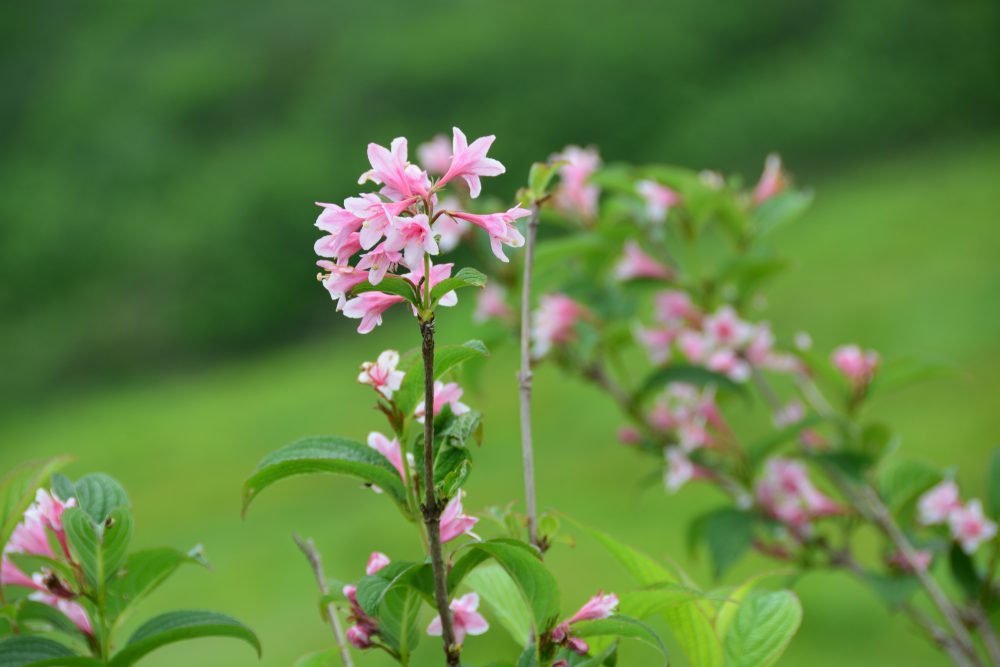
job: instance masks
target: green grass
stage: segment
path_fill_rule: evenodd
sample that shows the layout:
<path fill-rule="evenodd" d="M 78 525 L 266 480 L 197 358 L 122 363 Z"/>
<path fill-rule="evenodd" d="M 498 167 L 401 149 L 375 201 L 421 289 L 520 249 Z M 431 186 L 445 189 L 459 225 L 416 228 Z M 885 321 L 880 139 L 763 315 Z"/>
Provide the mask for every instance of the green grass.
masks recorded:
<path fill-rule="evenodd" d="M 216 570 L 183 572 L 148 603 L 147 614 L 170 607 L 215 608 L 238 616 L 258 630 L 266 648 L 262 666 L 286 667 L 300 654 L 329 645 L 328 634 L 318 615 L 314 582 L 290 538 L 293 531 L 316 537 L 331 576 L 352 580 L 361 574 L 368 552 L 376 548 L 400 559 L 419 557 L 419 542 L 388 501 L 348 480 L 330 477 L 302 478 L 271 489 L 257 501 L 244 522 L 239 517 L 240 484 L 263 453 L 302 435 L 331 432 L 359 438 L 382 425 L 378 413 L 364 409 L 370 393 L 354 383 L 357 365 L 387 346 L 410 347 L 416 342 L 416 326 L 395 320 L 369 337 L 350 336 L 167 379 L 94 392 L 14 416 L 0 426 L 0 465 L 67 451 L 77 457 L 72 474 L 101 469 L 121 479 L 131 492 L 137 515 L 136 541 L 143 546 L 165 543 L 185 547 L 203 542 Z M 771 289 L 769 315 L 780 333 L 809 329 L 821 347 L 854 340 L 886 351 L 945 361 L 957 373 L 873 403 L 872 413 L 895 424 L 908 449 L 941 464 L 956 464 L 969 491 L 983 491 L 982 466 L 996 440 L 994 424 L 1000 367 L 997 252 L 1000 241 L 997 171 L 1000 143 L 992 141 L 971 148 L 906 156 L 840 174 L 819 183 L 816 206 L 800 224 L 783 232 L 777 243 L 798 265 Z M 688 518 L 721 501 L 711 490 L 695 487 L 671 498 L 657 487 L 640 489 L 648 464 L 614 442 L 618 416 L 597 394 L 545 368 L 536 378 L 536 430 L 541 503 L 583 518 L 647 552 L 676 559 L 707 584 L 706 563 L 687 554 L 683 539 Z M 942 665 L 945 661 L 859 585 L 838 574 L 816 574 L 797 582 L 807 610 L 803 627 L 782 664 L 820 666 Z M 488 414 L 486 442 L 477 455 L 467 506 L 473 510 L 519 498 L 520 481 L 514 353 L 508 345 L 490 359 L 481 392 L 467 399 Z M 567 612 L 599 588 L 624 588 L 628 580 L 594 544 L 583 540 L 576 548 L 555 548 L 549 560 L 558 577 Z M 255 665 L 245 647 L 219 640 L 174 647 L 147 661 L 147 665 Z M 510 643 L 498 623 L 493 631 L 469 642 L 468 659 L 481 665 Z M 459 341 L 466 329 L 463 311 L 441 317 L 439 330 L 445 340 Z M 627 664 L 653 664 L 645 648 L 629 648 Z M 425 642 L 420 664 L 437 664 L 437 644 Z M 731 579 L 766 566 L 761 560 L 743 563 Z M 376 654 L 359 657 L 360 665 L 390 664 Z"/>

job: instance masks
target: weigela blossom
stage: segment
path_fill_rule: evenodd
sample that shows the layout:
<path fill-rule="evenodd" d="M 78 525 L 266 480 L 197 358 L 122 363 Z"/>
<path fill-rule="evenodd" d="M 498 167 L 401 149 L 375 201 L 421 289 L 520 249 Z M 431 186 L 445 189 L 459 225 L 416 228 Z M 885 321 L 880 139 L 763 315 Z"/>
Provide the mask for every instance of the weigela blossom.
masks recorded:
<path fill-rule="evenodd" d="M 760 179 L 754 189 L 752 196 L 754 204 L 760 204 L 783 191 L 788 186 L 788 181 L 783 171 L 781 159 L 779 155 L 772 153 L 767 156 L 764 169 Z"/>
<path fill-rule="evenodd" d="M 577 146 L 568 146 L 560 153 L 551 156 L 551 162 L 565 162 L 559 169 L 560 182 L 554 193 L 554 201 L 560 209 L 576 214 L 587 220 L 596 217 L 600 189 L 590 181 L 590 177 L 601 166 L 601 159 L 596 149 L 592 148 L 583 149 Z"/>
<path fill-rule="evenodd" d="M 918 549 L 914 551 L 912 559 L 907 559 L 902 553 L 898 552 L 893 553 L 888 559 L 889 564 L 905 572 L 922 572 L 927 571 L 933 561 L 934 555 L 932 551 L 924 549 Z"/>
<path fill-rule="evenodd" d="M 764 474 L 756 484 L 756 497 L 762 508 L 772 516 L 792 529 L 795 534 L 802 535 L 808 532 L 812 519 L 839 513 L 843 510 L 838 504 L 818 490 L 810 480 L 805 465 L 796 461 L 777 457 L 768 461 Z"/>
<path fill-rule="evenodd" d="M 660 223 L 666 220 L 670 208 L 680 203 L 680 195 L 670 188 L 652 180 L 641 180 L 636 183 L 636 191 L 645 200 L 647 216 L 654 222 Z"/>
<path fill-rule="evenodd" d="M 953 537 L 967 554 L 973 554 L 982 543 L 992 540 L 997 534 L 997 524 L 984 516 L 981 502 L 977 500 L 970 500 L 966 505 L 952 511 L 948 518 L 948 524 Z"/>
<path fill-rule="evenodd" d="M 920 523 L 928 526 L 945 523 L 953 512 L 961 507 L 961 501 L 958 486 L 954 481 L 946 480 L 941 482 L 923 494 L 919 498 L 917 506 Z"/>
<path fill-rule="evenodd" d="M 449 167 L 437 185 L 442 186 L 455 178 L 462 178 L 468 185 L 471 197 L 475 199 L 479 196 L 481 189 L 480 176 L 497 176 L 505 172 L 504 166 L 497 160 L 485 156 L 495 139 L 494 135 L 477 138 L 470 146 L 463 132 L 456 127 L 453 130 L 452 155 Z"/>
<path fill-rule="evenodd" d="M 358 329 L 358 333 L 368 333 L 382 323 L 382 314 L 393 305 L 406 301 L 403 297 L 379 292 L 365 292 L 345 302 L 342 310 L 345 316 L 354 319 L 361 319 Z"/>
<path fill-rule="evenodd" d="M 443 175 L 449 168 L 451 164 L 452 148 L 451 142 L 445 134 L 437 134 L 428 142 L 423 143 L 418 146 L 417 153 L 420 164 L 429 174 Z"/>
<path fill-rule="evenodd" d="M 383 569 L 391 562 L 388 556 L 383 553 L 375 551 L 371 553 L 366 565 L 366 575 L 371 576 Z"/>
<path fill-rule="evenodd" d="M 368 446 L 382 454 L 393 466 L 398 472 L 401 478 L 405 481 L 406 477 L 404 468 L 400 443 L 396 438 L 390 439 L 381 433 L 377 432 L 370 432 L 367 441 Z"/>
<path fill-rule="evenodd" d="M 452 613 L 452 623 L 456 642 L 462 644 L 466 635 L 476 636 L 484 634 L 489 628 L 489 624 L 482 615 L 478 613 L 479 598 L 477 593 L 469 593 L 457 599 L 453 599 L 449 605 Z M 427 628 L 427 633 L 432 636 L 440 636 L 443 631 L 440 615 L 437 615 L 431 622 Z"/>
<path fill-rule="evenodd" d="M 742 320 L 731 306 L 726 305 L 721 307 L 715 312 L 707 317 L 704 322 L 703 331 L 714 346 L 722 346 L 734 348 L 742 346 L 748 343 L 754 334 L 754 328 L 752 324 Z"/>
<path fill-rule="evenodd" d="M 671 447 L 666 450 L 666 460 L 667 464 L 664 473 L 664 482 L 666 487 L 670 493 L 675 493 L 688 482 L 696 477 L 696 467 L 690 460 L 684 450 L 678 447 Z"/>
<path fill-rule="evenodd" d="M 697 322 L 700 317 L 700 313 L 693 303 L 689 294 L 685 291 L 673 289 L 659 291 L 654 297 L 654 317 L 660 324 L 679 327 L 687 323 Z"/>
<path fill-rule="evenodd" d="M 446 543 L 464 534 L 468 534 L 475 539 L 479 537 L 470 531 L 479 522 L 478 518 L 464 514 L 462 503 L 462 493 L 459 493 L 448 502 L 440 518 L 441 542 Z"/>
<path fill-rule="evenodd" d="M 525 238 L 513 223 L 518 219 L 532 215 L 530 210 L 519 207 L 512 207 L 505 212 L 481 215 L 455 211 L 448 212 L 453 218 L 469 222 L 486 230 L 489 236 L 493 253 L 499 259 L 504 262 L 509 261 L 503 250 L 503 244 L 515 248 L 524 246 Z"/>
<path fill-rule="evenodd" d="M 429 193 L 431 185 L 427 174 L 417 166 L 407 162 L 407 138 L 399 137 L 392 141 L 389 150 L 375 143 L 368 144 L 368 157 L 372 168 L 361 176 L 358 181 L 359 185 L 372 181 L 383 186 L 380 193 L 394 201 L 398 201 L 415 196 L 425 196 Z"/>
<path fill-rule="evenodd" d="M 379 633 L 379 625 L 377 620 L 369 616 L 361 607 L 357 599 L 357 587 L 351 583 L 342 587 L 342 592 L 351 605 L 348 619 L 352 624 L 347 630 L 346 635 L 348 642 L 354 647 L 361 650 L 373 647 L 372 637 Z M 380 552 L 374 552 L 369 556 L 366 566 L 366 575 L 372 576 L 391 563 L 390 559 L 384 554 Z"/>
<path fill-rule="evenodd" d="M 476 306 L 473 316 L 474 321 L 482 323 L 492 319 L 496 319 L 506 322 L 511 322 L 516 315 L 507 301 L 507 294 L 503 287 L 490 282 L 480 292 L 477 298 Z"/>
<path fill-rule="evenodd" d="M 586 315 L 586 309 L 567 295 L 558 293 L 541 295 L 539 306 L 533 314 L 531 330 L 532 348 L 532 357 L 539 358 L 544 356 L 557 344 L 564 344 L 572 341 L 575 337 L 575 325 Z"/>
<path fill-rule="evenodd" d="M 837 370 L 857 387 L 862 387 L 870 382 L 877 368 L 879 361 L 879 355 L 872 350 L 864 351 L 857 345 L 845 345 L 835 349 L 832 355 L 832 362 Z"/>
<path fill-rule="evenodd" d="M 587 655 L 590 646 L 580 638 L 572 635 L 572 625 L 579 622 L 609 618 L 617 608 L 619 601 L 615 594 L 605 594 L 599 593 L 586 602 L 574 615 L 557 625 L 551 633 L 552 641 L 557 644 L 562 645 L 580 655 Z"/>
<path fill-rule="evenodd" d="M 628 240 L 624 246 L 624 254 L 615 266 L 614 271 L 615 278 L 621 281 L 627 281 L 642 278 L 666 280 L 672 278 L 673 272 L 643 251 L 636 240 Z"/>
<path fill-rule="evenodd" d="M 405 373 L 396 369 L 400 359 L 398 351 L 392 350 L 385 350 L 380 354 L 375 362 L 364 362 L 361 366 L 361 372 L 358 377 L 358 382 L 370 385 L 387 400 L 391 400 L 395 391 L 399 390 Z"/>
<path fill-rule="evenodd" d="M 470 407 L 460 401 L 464 391 L 456 382 L 445 383 L 435 380 L 434 387 L 434 397 L 433 416 L 437 417 L 447 404 L 450 408 L 453 415 L 460 415 L 469 412 Z M 423 400 L 415 410 L 416 421 L 423 424 L 426 417 L 426 405 Z"/>

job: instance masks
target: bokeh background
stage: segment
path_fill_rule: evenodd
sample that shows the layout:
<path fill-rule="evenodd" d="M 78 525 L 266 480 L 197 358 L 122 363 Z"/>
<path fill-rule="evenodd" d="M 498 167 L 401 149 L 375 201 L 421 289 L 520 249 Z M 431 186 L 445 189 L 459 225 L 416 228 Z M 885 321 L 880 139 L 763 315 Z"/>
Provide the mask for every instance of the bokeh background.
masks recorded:
<path fill-rule="evenodd" d="M 0 465 L 64 451 L 77 456 L 72 472 L 107 470 L 132 490 L 140 544 L 205 545 L 216 571 L 189 571 L 151 600 L 148 611 L 174 606 L 216 607 L 238 615 L 261 632 L 267 667 L 287 666 L 301 653 L 329 645 L 309 573 L 289 537 L 294 530 L 317 537 L 333 576 L 354 579 L 372 547 L 411 558 L 419 545 L 399 527 L 395 510 L 340 479 L 303 480 L 271 491 L 243 523 L 239 521 L 239 484 L 262 454 L 303 434 L 334 432 L 361 438 L 380 421 L 364 409 L 369 394 L 353 383 L 357 365 L 387 346 L 412 347 L 408 328 L 387 326 L 366 337 L 355 336 L 313 280 L 314 200 L 336 201 L 355 191 L 367 143 L 405 134 L 414 144 L 458 124 L 471 136 L 496 133 L 495 153 L 509 173 L 488 183 L 489 193 L 511 198 L 531 163 L 570 143 L 598 145 L 607 160 L 658 161 L 739 172 L 753 179 L 767 151 L 780 150 L 799 183 L 816 187 L 816 205 L 799 224 L 782 232 L 778 248 L 796 264 L 770 291 L 770 318 L 780 332 L 809 329 L 820 347 L 850 341 L 947 364 L 954 373 L 872 404 L 873 413 L 895 423 L 907 448 L 941 464 L 955 464 L 971 493 L 983 490 L 982 465 L 997 440 L 1000 344 L 1000 6 L 992 0 L 826 0 L 553 2 L 380 2 L 221 0 L 141 2 L 36 0 L 0 4 Z M 652 554 L 674 558 L 707 583 L 709 569 L 683 546 L 686 520 L 719 501 L 698 488 L 674 497 L 639 484 L 649 465 L 614 443 L 617 415 L 598 395 L 545 369 L 536 380 L 541 502 L 582 517 Z M 807 609 L 804 624 L 782 665 L 938 665 L 944 662 L 864 588 L 837 574 L 817 574 L 797 582 Z M 501 348 L 489 363 L 474 403 L 488 414 L 487 442 L 477 459 L 472 509 L 514 500 L 520 491 L 513 351 Z M 568 608 L 596 589 L 627 583 L 595 545 L 585 542 L 552 554 Z M 149 665 L 252 665 L 245 647 L 212 642 L 172 648 Z M 484 661 L 508 642 L 500 628 L 473 644 L 469 659 Z M 442 320 L 444 339 L 458 342 L 470 334 L 466 308 Z M 764 567 L 751 559 L 727 579 Z M 627 665 L 653 659 L 639 649 Z M 360 665 L 381 665 L 379 656 L 363 656 Z"/>

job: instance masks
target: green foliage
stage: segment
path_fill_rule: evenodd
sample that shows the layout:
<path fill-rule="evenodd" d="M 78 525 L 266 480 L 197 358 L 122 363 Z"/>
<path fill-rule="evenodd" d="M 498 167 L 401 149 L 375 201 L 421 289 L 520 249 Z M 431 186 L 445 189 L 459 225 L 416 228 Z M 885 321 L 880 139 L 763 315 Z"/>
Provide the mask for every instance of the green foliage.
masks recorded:
<path fill-rule="evenodd" d="M 894 458 L 888 460 L 881 468 L 878 477 L 878 487 L 880 495 L 888 507 L 894 512 L 898 512 L 924 492 L 939 482 L 942 478 L 941 473 L 931 465 L 922 461 L 911 459 Z"/>
<path fill-rule="evenodd" d="M 243 497 L 243 514 L 259 493 L 276 482 L 298 475 L 317 473 L 329 473 L 351 476 L 380 487 L 390 499 L 396 502 L 404 515 L 408 515 L 406 491 L 398 472 L 384 456 L 366 445 L 349 439 L 333 436 L 314 436 L 301 439 L 274 452 L 263 458 L 252 475 L 244 482 Z"/>
<path fill-rule="evenodd" d="M 89 585 L 93 588 L 102 592 L 111 578 L 115 576 L 126 560 L 128 547 L 132 536 L 133 522 L 131 515 L 126 508 L 117 507 L 110 512 L 107 519 L 102 524 L 94 524 L 83 508 L 68 508 L 63 514 L 63 523 L 73 560 L 81 565 Z"/>
<path fill-rule="evenodd" d="M 0 667 L 99 667 L 105 664 L 97 660 L 77 655 L 66 646 L 48 638 L 28 636 L 17 636 L 0 641 Z"/>
<path fill-rule="evenodd" d="M 727 664 L 731 667 L 768 667 L 777 661 L 798 629 L 802 618 L 801 604 L 795 594 L 789 591 L 779 591 L 771 592 L 757 591 L 750 594 L 741 604 L 724 637 Z"/>
<path fill-rule="evenodd" d="M 988 510 L 991 516 L 995 518 L 1000 518 L 1000 449 L 995 450 L 991 459 L 989 470 L 988 489 Z"/>
<path fill-rule="evenodd" d="M 707 545 L 712 562 L 715 577 L 719 578 L 746 553 L 752 543 L 754 532 L 754 518 L 752 514 L 732 508 L 725 507 L 710 512 L 695 520 L 691 527 L 692 546 L 696 546 L 701 541 Z"/>
<path fill-rule="evenodd" d="M 480 340 L 471 340 L 459 345 L 447 345 L 437 346 L 435 350 L 434 367 L 434 378 L 438 379 L 452 369 L 464 363 L 474 359 L 487 357 L 489 352 L 485 345 Z M 423 399 L 424 395 L 424 374 L 420 359 L 415 359 L 405 370 L 405 376 L 398 391 L 394 395 L 394 401 L 405 416 L 410 416 Z"/>
<path fill-rule="evenodd" d="M 135 663 L 150 652 L 172 643 L 206 637 L 230 637 L 242 640 L 254 647 L 259 657 L 261 653 L 260 643 L 253 631 L 238 621 L 228 616 L 214 612 L 200 611 L 175 611 L 156 616 L 139 627 L 124 646 L 109 663 L 109 667 L 127 667 Z"/>
<path fill-rule="evenodd" d="M 532 622 L 531 612 L 517 586 L 509 574 L 498 564 L 490 564 L 478 567 L 464 577 L 464 582 L 477 593 L 488 608 L 492 617 L 496 618 L 518 644 L 527 648 L 531 640 Z"/>
<path fill-rule="evenodd" d="M 443 296 L 454 290 L 470 287 L 484 287 L 487 281 L 486 275 L 479 271 L 470 267 L 466 267 L 461 269 L 453 276 L 442 281 L 433 287 L 431 291 L 431 301 L 436 304 Z"/>
<path fill-rule="evenodd" d="M 162 547 L 133 552 L 126 560 L 123 571 L 109 583 L 110 613 L 111 618 L 117 619 L 125 610 L 148 596 L 170 577 L 183 564 L 194 564 L 207 567 L 208 563 L 197 549 L 187 553 L 168 547 Z"/>
<path fill-rule="evenodd" d="M 113 510 L 123 507 L 127 508 L 130 504 L 127 494 L 122 486 L 114 479 L 104 473 L 96 473 L 87 475 L 78 480 L 72 487 L 72 496 L 78 500 L 81 508 L 98 524 L 103 523 L 109 518 Z M 67 492 L 70 486 L 63 484 Z"/>
<path fill-rule="evenodd" d="M 654 370 L 646 379 L 638 393 L 639 398 L 648 396 L 672 383 L 685 383 L 700 387 L 712 386 L 749 398 L 747 391 L 743 385 L 735 382 L 725 375 L 709 370 L 705 367 L 687 364 L 673 364 L 666 367 Z"/>
<path fill-rule="evenodd" d="M 615 615 L 605 619 L 581 622 L 574 625 L 573 631 L 575 635 L 585 639 L 592 637 L 615 637 L 636 639 L 658 650 L 663 657 L 664 665 L 669 664 L 669 657 L 666 647 L 656 632 L 646 624 L 634 618 L 621 615 Z"/>

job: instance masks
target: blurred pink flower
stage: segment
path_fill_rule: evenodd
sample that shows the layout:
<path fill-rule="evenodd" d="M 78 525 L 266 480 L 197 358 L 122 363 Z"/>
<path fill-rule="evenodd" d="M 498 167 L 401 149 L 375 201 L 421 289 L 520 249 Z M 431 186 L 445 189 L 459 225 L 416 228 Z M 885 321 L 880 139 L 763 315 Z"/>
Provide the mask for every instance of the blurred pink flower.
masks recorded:
<path fill-rule="evenodd" d="M 879 355 L 872 350 L 864 351 L 858 346 L 852 344 L 839 347 L 835 349 L 832 355 L 832 362 L 836 369 L 857 387 L 864 386 L 872 379 L 879 362 Z"/>
<path fill-rule="evenodd" d="M 896 552 L 891 555 L 888 560 L 889 564 L 906 572 L 924 572 L 929 568 L 933 560 L 934 555 L 932 551 L 921 549 L 915 549 L 913 560 L 907 560 L 902 553 Z"/>
<path fill-rule="evenodd" d="M 438 182 L 438 187 L 443 186 L 454 178 L 460 177 L 468 184 L 471 198 L 477 198 L 481 190 L 480 176 L 497 176 L 505 172 L 504 166 L 497 160 L 485 156 L 495 139 L 494 134 L 478 138 L 469 146 L 465 135 L 459 128 L 453 127 L 453 134 L 451 163 L 444 175 Z"/>
<path fill-rule="evenodd" d="M 369 632 L 368 627 L 360 624 L 354 624 L 347 629 L 346 634 L 346 638 L 350 645 L 359 650 L 364 650 L 372 647 L 371 636 Z"/>
<path fill-rule="evenodd" d="M 375 574 L 391 563 L 390 559 L 383 553 L 375 551 L 371 553 L 366 565 L 366 575 L 371 576 Z"/>
<path fill-rule="evenodd" d="M 533 314 L 531 330 L 532 345 L 532 357 L 541 358 L 550 351 L 554 344 L 563 344 L 575 339 L 575 326 L 586 313 L 584 307 L 566 295 L 558 293 L 541 295 L 539 306 Z"/>
<path fill-rule="evenodd" d="M 451 601 L 450 606 L 456 643 L 462 644 L 466 635 L 478 636 L 483 634 L 489 629 L 489 625 L 483 616 L 478 613 L 479 599 L 477 593 L 470 593 Z M 427 629 L 427 633 L 432 636 L 440 636 L 443 632 L 440 614 L 432 620 Z"/>
<path fill-rule="evenodd" d="M 645 201 L 647 214 L 651 220 L 658 223 L 666 220 L 670 208 L 680 202 L 680 195 L 670 188 L 652 180 L 641 180 L 636 183 L 636 190 Z"/>
<path fill-rule="evenodd" d="M 660 323 L 671 326 L 679 326 L 686 322 L 695 321 L 701 316 L 687 292 L 675 289 L 669 289 L 658 292 L 654 298 L 654 318 Z"/>
<path fill-rule="evenodd" d="M 365 292 L 347 301 L 343 307 L 343 312 L 346 317 L 354 319 L 361 319 L 357 332 L 364 334 L 371 332 L 374 328 L 382 323 L 382 314 L 391 306 L 405 301 L 403 297 L 379 292 Z"/>
<path fill-rule="evenodd" d="M 507 322 L 513 321 L 515 315 L 513 310 L 506 301 L 506 291 L 501 287 L 491 282 L 486 285 L 479 293 L 473 317 L 475 321 L 481 323 L 491 319 L 497 319 Z"/>
<path fill-rule="evenodd" d="M 561 209 L 575 213 L 586 219 L 595 218 L 600 190 L 596 185 L 589 183 L 590 176 L 600 167 L 601 159 L 596 149 L 592 148 L 585 149 L 570 145 L 561 152 L 550 157 L 553 162 L 559 161 L 567 163 L 559 168 L 560 182 L 555 192 L 555 203 Z"/>
<path fill-rule="evenodd" d="M 644 252 L 636 240 L 628 240 L 624 246 L 624 254 L 614 268 L 615 278 L 621 281 L 626 281 L 641 278 L 659 279 L 664 280 L 669 279 L 674 275 L 669 269 Z"/>
<path fill-rule="evenodd" d="M 754 190 L 752 196 L 755 204 L 759 204 L 774 196 L 784 190 L 787 186 L 787 179 L 783 172 L 781 159 L 779 155 L 772 153 L 767 156 L 763 173 Z"/>
<path fill-rule="evenodd" d="M 958 486 L 954 481 L 946 480 L 941 482 L 926 492 L 919 498 L 917 507 L 920 522 L 925 525 L 933 525 L 945 523 L 953 512 L 961 507 L 961 501 Z"/>
<path fill-rule="evenodd" d="M 61 612 L 72 621 L 75 626 L 82 632 L 93 637 L 94 632 L 91 622 L 86 611 L 82 605 L 75 601 L 59 597 L 51 593 L 36 591 L 29 596 L 30 600 L 35 601 L 56 609 Z"/>
<path fill-rule="evenodd" d="M 361 366 L 361 372 L 358 377 L 358 382 L 370 385 L 386 399 L 391 400 L 394 392 L 398 390 L 405 375 L 403 371 L 397 370 L 400 357 L 398 352 L 394 350 L 385 350 L 380 354 L 375 362 L 364 362 Z"/>
<path fill-rule="evenodd" d="M 417 149 L 418 160 L 423 168 L 431 174 L 443 175 L 448 169 L 451 163 L 452 148 L 451 143 L 445 134 L 437 134 L 428 142 L 420 144 Z"/>
<path fill-rule="evenodd" d="M 709 370 L 726 375 L 733 381 L 742 383 L 748 380 L 751 375 L 751 368 L 749 364 L 733 350 L 729 348 L 724 348 L 716 351 L 711 354 L 706 362 L 706 366 Z"/>
<path fill-rule="evenodd" d="M 504 212 L 482 215 L 468 213 L 457 211 L 448 211 L 447 214 L 458 220 L 465 220 L 486 230 L 489 236 L 493 253 L 499 259 L 504 262 L 509 261 L 503 250 L 502 245 L 517 248 L 524 245 L 524 237 L 514 224 L 515 220 L 531 215 L 531 211 L 520 207 L 513 207 Z"/>
<path fill-rule="evenodd" d="M 754 326 L 742 320 L 731 306 L 726 305 L 721 307 L 705 319 L 703 327 L 704 333 L 714 346 L 739 347 L 749 342 L 754 333 Z"/>
<path fill-rule="evenodd" d="M 789 526 L 797 535 L 808 533 L 810 522 L 816 518 L 839 513 L 843 510 L 838 504 L 818 490 L 809 479 L 806 467 L 800 462 L 777 457 L 769 460 L 765 468 L 764 474 L 756 483 L 756 496 L 762 507 L 775 518 Z"/>
<path fill-rule="evenodd" d="M 984 516 L 981 502 L 977 499 L 970 501 L 963 507 L 953 510 L 947 519 L 953 537 L 967 554 L 973 554 L 982 543 L 992 540 L 997 534 L 997 524 Z"/>
<path fill-rule="evenodd" d="M 407 138 L 399 137 L 392 141 L 390 150 L 374 143 L 368 144 L 368 157 L 372 168 L 359 178 L 358 185 L 370 181 L 383 185 L 380 193 L 396 202 L 415 196 L 425 197 L 430 191 L 430 182 L 427 174 L 418 167 L 407 162 Z"/>
<path fill-rule="evenodd" d="M 635 336 L 638 341 L 646 350 L 652 362 L 657 365 L 661 365 L 670 360 L 673 343 L 677 336 L 676 330 L 669 328 L 646 328 L 639 326 L 635 328 Z"/>

